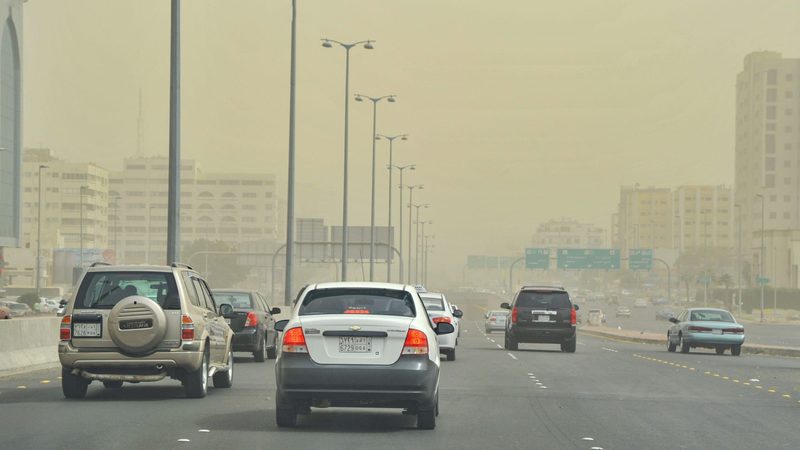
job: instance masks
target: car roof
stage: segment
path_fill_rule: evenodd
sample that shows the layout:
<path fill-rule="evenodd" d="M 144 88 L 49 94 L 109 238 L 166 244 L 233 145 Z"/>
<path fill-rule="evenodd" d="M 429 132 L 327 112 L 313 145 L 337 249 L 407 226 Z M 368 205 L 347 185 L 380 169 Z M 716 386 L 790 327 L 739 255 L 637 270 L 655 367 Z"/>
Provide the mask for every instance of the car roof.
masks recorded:
<path fill-rule="evenodd" d="M 420 297 L 436 298 L 443 299 L 444 297 L 445 296 L 441 293 L 433 292 L 422 292 L 424 293 L 419 293 Z"/>
<path fill-rule="evenodd" d="M 141 265 L 99 265 L 85 269 L 88 272 L 123 272 L 130 271 L 132 272 L 137 271 L 170 272 L 177 268 L 187 269 L 183 267 L 176 267 L 161 265 Z"/>
<path fill-rule="evenodd" d="M 561 291 L 566 291 L 565 287 L 559 286 L 536 285 L 530 285 L 528 286 L 524 286 L 520 289 L 523 291 L 528 290 L 540 290 Z"/>
<path fill-rule="evenodd" d="M 379 282 L 325 282 L 312 285 L 308 289 L 322 289 L 345 288 L 366 288 L 381 289 L 396 290 L 415 291 L 414 288 L 407 285 L 402 284 Z"/>
<path fill-rule="evenodd" d="M 221 289 L 211 289 L 212 293 L 234 293 L 253 294 L 258 292 L 256 291 L 244 289 L 236 289 L 232 288 L 228 289 L 224 288 L 219 288 Z"/>
<path fill-rule="evenodd" d="M 688 311 L 704 310 L 713 311 L 717 311 L 731 313 L 730 311 L 723 309 L 719 308 L 703 307 L 692 307 L 694 308 L 689 308 Z"/>

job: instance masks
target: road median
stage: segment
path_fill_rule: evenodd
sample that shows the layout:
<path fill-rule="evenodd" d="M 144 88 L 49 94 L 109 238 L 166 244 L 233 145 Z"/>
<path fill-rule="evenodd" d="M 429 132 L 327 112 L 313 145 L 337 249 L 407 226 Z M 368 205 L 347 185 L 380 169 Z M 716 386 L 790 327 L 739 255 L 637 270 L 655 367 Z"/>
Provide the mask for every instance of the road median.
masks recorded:
<path fill-rule="evenodd" d="M 31 317 L 33 318 L 5 320 L 0 321 L 0 377 L 57 366 L 58 362 L 58 337 L 60 317 Z"/>

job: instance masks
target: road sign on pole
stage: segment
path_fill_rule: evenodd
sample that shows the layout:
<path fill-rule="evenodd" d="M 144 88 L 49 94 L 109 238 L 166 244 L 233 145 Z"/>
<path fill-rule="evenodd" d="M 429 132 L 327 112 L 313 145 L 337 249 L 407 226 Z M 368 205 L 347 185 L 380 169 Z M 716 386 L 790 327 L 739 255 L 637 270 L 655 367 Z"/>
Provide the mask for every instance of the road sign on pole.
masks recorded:
<path fill-rule="evenodd" d="M 550 248 L 526 248 L 525 253 L 525 265 L 526 269 L 540 269 L 547 270 L 550 266 Z"/>
<path fill-rule="evenodd" d="M 621 265 L 620 251 L 617 249 L 559 249 L 557 252 L 557 267 L 560 269 L 591 269 L 608 270 L 619 269 Z"/>
<path fill-rule="evenodd" d="M 629 252 L 629 259 L 628 266 L 629 270 L 652 270 L 653 264 L 653 249 L 631 249 Z"/>
<path fill-rule="evenodd" d="M 758 277 L 757 279 L 757 283 L 760 285 L 767 285 L 770 283 L 770 279 L 766 277 Z"/>

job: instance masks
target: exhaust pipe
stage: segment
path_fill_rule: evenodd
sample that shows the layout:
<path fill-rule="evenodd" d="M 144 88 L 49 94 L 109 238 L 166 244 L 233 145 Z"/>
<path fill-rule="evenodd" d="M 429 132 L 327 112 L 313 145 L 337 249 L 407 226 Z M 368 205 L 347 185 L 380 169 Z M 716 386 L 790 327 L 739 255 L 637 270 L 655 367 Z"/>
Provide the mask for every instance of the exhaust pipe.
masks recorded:
<path fill-rule="evenodd" d="M 159 371 L 163 371 L 164 370 L 164 366 L 163 364 L 159 364 L 154 367 Z"/>

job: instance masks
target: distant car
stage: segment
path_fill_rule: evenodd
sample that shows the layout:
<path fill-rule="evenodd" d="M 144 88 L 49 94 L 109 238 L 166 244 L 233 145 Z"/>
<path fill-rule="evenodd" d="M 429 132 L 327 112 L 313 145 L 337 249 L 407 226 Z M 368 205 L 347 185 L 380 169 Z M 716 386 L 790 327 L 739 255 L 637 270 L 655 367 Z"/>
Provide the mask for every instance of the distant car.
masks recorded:
<path fill-rule="evenodd" d="M 656 312 L 655 317 L 656 320 L 662 320 L 666 321 L 670 319 L 671 318 L 676 316 L 675 312 L 669 309 L 661 309 Z"/>
<path fill-rule="evenodd" d="M 594 326 L 598 326 L 606 322 L 606 314 L 600 309 L 590 309 L 588 313 L 587 318 L 588 324 Z"/>
<path fill-rule="evenodd" d="M 0 303 L 0 305 L 7 307 L 11 311 L 11 316 L 15 318 L 18 317 L 32 316 L 35 313 L 31 309 L 27 304 L 10 301 L 4 301 Z"/>
<path fill-rule="evenodd" d="M 485 331 L 488 335 L 494 331 L 500 331 L 504 330 L 506 326 L 506 322 L 508 315 L 508 311 L 502 310 L 494 310 L 486 313 L 485 318 Z"/>
<path fill-rule="evenodd" d="M 618 306 L 616 310 L 615 316 L 619 318 L 619 317 L 623 317 L 630 318 L 631 316 L 631 310 L 629 307 L 625 306 Z"/>
<path fill-rule="evenodd" d="M 12 317 L 10 308 L 9 308 L 5 306 L 0 306 L 0 319 L 11 319 Z"/>
<path fill-rule="evenodd" d="M 640 298 L 635 300 L 634 305 L 635 308 L 645 308 L 649 305 L 648 304 L 647 300 L 643 298 Z"/>
<path fill-rule="evenodd" d="M 501 308 L 510 310 L 510 319 L 506 323 L 504 348 L 508 350 L 518 350 L 518 343 L 545 343 L 560 344 L 562 352 L 572 353 L 576 352 L 577 336 L 576 328 L 578 305 L 572 303 L 566 290 L 560 287 L 524 287 L 516 294 L 512 303 L 502 303 Z"/>
<path fill-rule="evenodd" d="M 418 293 L 420 294 L 428 292 L 426 288 L 422 285 L 420 284 L 418 284 L 414 287 L 417 292 Z"/>
<path fill-rule="evenodd" d="M 212 290 L 217 305 L 229 304 L 233 307 L 233 311 L 223 317 L 234 332 L 232 347 L 234 352 L 252 352 L 255 362 L 263 362 L 267 359 L 275 359 L 277 355 L 277 333 L 275 329 L 275 321 L 273 316 L 281 313 L 280 308 L 270 308 L 265 298 L 261 293 L 253 291 L 229 289 Z"/>
<path fill-rule="evenodd" d="M 455 316 L 454 321 L 457 326 L 456 327 L 456 336 L 460 338 L 460 325 L 461 317 L 456 317 Z M 453 311 L 458 310 L 462 310 L 457 306 L 459 305 L 453 304 L 451 302 L 450 306 Z M 463 310 L 462 313 L 463 315 Z"/>
<path fill-rule="evenodd" d="M 669 302 L 666 298 L 662 297 L 655 297 L 651 299 L 651 303 L 654 305 L 665 305 L 669 304 Z"/>
<path fill-rule="evenodd" d="M 713 348 L 719 356 L 724 354 L 725 350 L 730 349 L 732 356 L 740 356 L 741 348 L 745 340 L 745 334 L 743 325 L 737 322 L 731 313 L 727 310 L 710 308 L 692 308 L 682 311 L 678 316 L 669 319 L 673 324 L 667 332 L 668 352 L 675 352 L 678 347 L 682 353 L 689 353 L 690 349 L 699 347 L 706 348 Z"/>
<path fill-rule="evenodd" d="M 456 358 L 456 350 L 459 324 L 458 320 L 462 315 L 461 310 L 453 310 L 451 305 L 447 301 L 444 295 L 439 293 L 426 292 L 419 295 L 422 302 L 432 322 L 432 326 L 442 322 L 451 324 L 455 328 L 454 333 L 445 334 L 436 336 L 440 352 L 447 356 L 447 361 L 454 361 Z"/>

